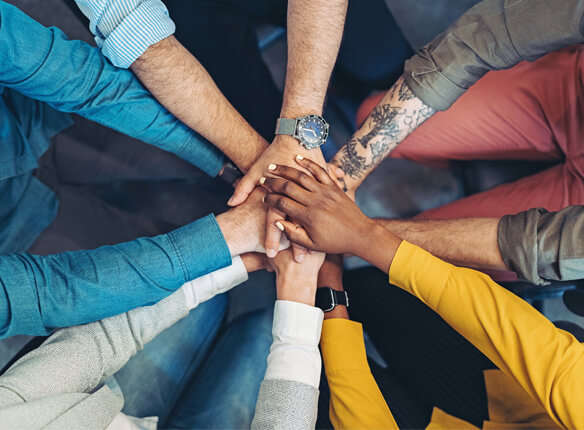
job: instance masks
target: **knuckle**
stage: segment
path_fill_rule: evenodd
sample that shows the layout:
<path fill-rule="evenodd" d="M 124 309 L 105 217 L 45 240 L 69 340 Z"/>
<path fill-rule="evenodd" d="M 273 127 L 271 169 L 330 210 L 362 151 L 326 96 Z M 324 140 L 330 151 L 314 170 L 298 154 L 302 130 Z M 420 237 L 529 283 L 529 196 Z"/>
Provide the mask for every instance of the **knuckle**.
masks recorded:
<path fill-rule="evenodd" d="M 284 182 L 282 186 L 282 190 L 285 194 L 289 194 L 292 190 L 292 186 L 290 182 L 286 181 L 287 182 Z"/>
<path fill-rule="evenodd" d="M 305 183 L 309 181 L 310 180 L 310 176 L 306 173 L 305 172 L 301 172 L 299 175 L 299 178 L 300 182 Z"/>
<path fill-rule="evenodd" d="M 281 197 L 280 197 L 277 199 L 276 206 L 279 210 L 280 209 L 284 210 L 288 208 L 288 205 L 287 200 Z"/>

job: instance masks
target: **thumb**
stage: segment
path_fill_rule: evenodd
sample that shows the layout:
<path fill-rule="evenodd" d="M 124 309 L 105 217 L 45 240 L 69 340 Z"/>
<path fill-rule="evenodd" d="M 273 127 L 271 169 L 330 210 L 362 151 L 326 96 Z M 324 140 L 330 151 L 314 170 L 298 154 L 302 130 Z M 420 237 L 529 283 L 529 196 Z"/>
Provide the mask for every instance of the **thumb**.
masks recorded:
<path fill-rule="evenodd" d="M 305 248 L 312 249 L 313 243 L 307 233 L 303 228 L 292 223 L 288 221 L 282 220 L 278 220 L 275 224 L 277 228 L 285 234 L 289 241 L 297 244 Z"/>
<path fill-rule="evenodd" d="M 226 204 L 232 207 L 237 206 L 245 202 L 247 198 L 255 188 L 258 183 L 259 178 L 256 178 L 253 174 L 251 170 L 244 177 L 240 179 L 235 189 L 233 194 Z"/>

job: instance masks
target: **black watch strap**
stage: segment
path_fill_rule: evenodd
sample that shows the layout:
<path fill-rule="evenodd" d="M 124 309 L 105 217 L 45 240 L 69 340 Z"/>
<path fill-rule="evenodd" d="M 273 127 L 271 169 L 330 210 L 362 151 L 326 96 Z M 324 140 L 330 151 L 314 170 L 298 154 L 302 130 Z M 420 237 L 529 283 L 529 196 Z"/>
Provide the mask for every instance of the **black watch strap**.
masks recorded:
<path fill-rule="evenodd" d="M 315 300 L 315 306 L 321 309 L 325 312 L 329 312 L 333 310 L 337 305 L 341 305 L 349 307 L 349 300 L 346 291 L 341 291 L 335 290 L 330 287 L 321 287 L 317 289 Z"/>
<path fill-rule="evenodd" d="M 219 176 L 221 179 L 230 185 L 234 185 L 235 181 L 241 178 L 243 175 L 239 168 L 233 164 L 229 159 L 224 165 L 223 170 Z"/>

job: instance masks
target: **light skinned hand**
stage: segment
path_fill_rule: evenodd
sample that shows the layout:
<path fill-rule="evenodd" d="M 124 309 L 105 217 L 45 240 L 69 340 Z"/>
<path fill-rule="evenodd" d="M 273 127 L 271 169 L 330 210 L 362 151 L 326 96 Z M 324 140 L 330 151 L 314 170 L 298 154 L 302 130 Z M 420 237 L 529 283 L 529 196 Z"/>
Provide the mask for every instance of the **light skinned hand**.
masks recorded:
<path fill-rule="evenodd" d="M 308 251 L 305 260 L 302 264 L 296 262 L 293 257 L 291 250 L 283 250 L 275 258 L 269 260 L 276 273 L 277 293 L 278 300 L 284 300 L 293 301 L 306 304 L 314 307 L 318 274 L 325 257 L 324 253 L 312 251 Z"/>
<path fill-rule="evenodd" d="M 262 203 L 262 199 L 266 192 L 258 186 L 251 194 L 245 203 L 224 213 L 217 216 L 216 218 L 231 252 L 232 256 L 253 252 L 265 253 L 264 240 L 267 210 Z M 286 249 L 291 245 L 283 236 L 278 249 Z"/>
<path fill-rule="evenodd" d="M 261 270 L 265 270 L 269 272 L 273 272 L 274 270 L 267 256 L 263 253 L 256 252 L 252 252 L 241 255 L 241 258 L 248 273 L 250 273 Z"/>
<path fill-rule="evenodd" d="M 324 158 L 320 149 L 308 151 L 300 145 L 297 140 L 289 136 L 278 135 L 271 144 L 256 161 L 243 178 L 241 178 L 235 189 L 233 196 L 228 200 L 228 205 L 233 206 L 237 206 L 243 203 L 254 189 L 259 185 L 260 178 L 270 175 L 268 166 L 277 164 L 286 165 L 294 165 L 294 156 L 299 153 L 307 156 L 309 155 L 318 162 L 325 166 Z M 264 245 L 267 255 L 272 258 L 276 256 L 282 233 L 276 226 L 276 222 L 285 220 L 285 215 L 281 212 L 273 208 L 269 208 L 267 216 L 267 222 L 265 226 L 265 240 Z M 306 249 L 298 245 L 294 245 L 294 256 L 297 262 L 302 262 L 306 254 Z"/>

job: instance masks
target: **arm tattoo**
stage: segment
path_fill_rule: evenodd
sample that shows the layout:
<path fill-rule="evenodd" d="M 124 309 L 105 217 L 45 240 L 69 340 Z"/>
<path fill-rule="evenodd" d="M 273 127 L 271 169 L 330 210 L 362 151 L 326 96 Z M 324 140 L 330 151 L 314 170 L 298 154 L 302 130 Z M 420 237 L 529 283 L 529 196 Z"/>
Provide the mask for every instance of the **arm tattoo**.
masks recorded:
<path fill-rule="evenodd" d="M 421 124 L 437 111 L 426 105 L 414 95 L 402 78 L 395 84 L 382 101 L 371 113 L 363 125 L 339 152 L 335 157 L 334 162 L 344 171 L 345 175 L 354 180 L 359 180 L 376 167 L 395 147 Z M 346 185 L 345 177 L 342 182 Z"/>

